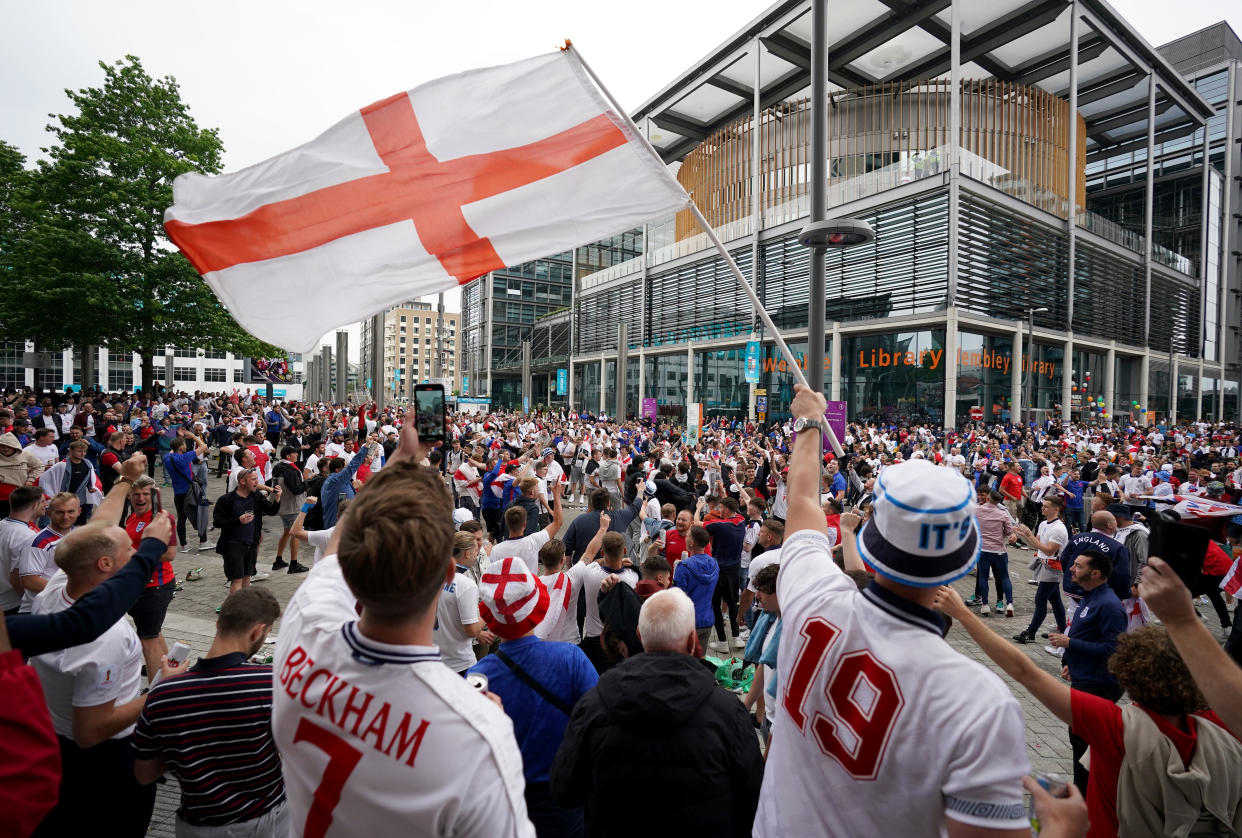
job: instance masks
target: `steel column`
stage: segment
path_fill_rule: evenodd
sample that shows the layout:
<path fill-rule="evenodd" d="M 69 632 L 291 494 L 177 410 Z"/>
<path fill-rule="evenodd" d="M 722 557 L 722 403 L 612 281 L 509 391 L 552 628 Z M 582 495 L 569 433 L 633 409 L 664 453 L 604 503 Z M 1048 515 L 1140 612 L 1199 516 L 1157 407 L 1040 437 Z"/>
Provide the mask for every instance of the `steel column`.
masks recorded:
<path fill-rule="evenodd" d="M 825 78 L 828 60 L 827 25 L 827 0 L 812 0 L 811 87 L 811 103 L 810 116 L 812 120 L 810 173 L 811 185 L 810 223 L 822 221 L 825 217 L 827 163 L 826 110 L 827 95 Z M 807 379 L 813 389 L 822 390 L 824 366 L 824 347 L 826 312 L 825 253 L 813 247 L 810 254 L 809 307 L 807 368 Z"/>

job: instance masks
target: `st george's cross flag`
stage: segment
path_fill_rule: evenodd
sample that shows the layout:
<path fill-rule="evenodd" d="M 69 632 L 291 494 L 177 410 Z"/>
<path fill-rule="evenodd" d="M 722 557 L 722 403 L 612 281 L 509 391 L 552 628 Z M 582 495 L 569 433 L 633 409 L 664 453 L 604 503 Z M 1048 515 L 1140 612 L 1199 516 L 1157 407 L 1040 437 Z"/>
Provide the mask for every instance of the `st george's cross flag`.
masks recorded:
<path fill-rule="evenodd" d="M 410 298 L 443 291 L 499 268 L 555 254 L 626 230 L 689 206 L 689 197 L 647 145 L 606 102 L 571 49 L 438 79 L 360 109 L 305 145 L 242 170 L 218 176 L 183 174 L 174 181 L 174 205 L 165 212 L 165 230 L 241 325 L 255 337 L 294 352 L 312 351 L 324 333 Z"/>

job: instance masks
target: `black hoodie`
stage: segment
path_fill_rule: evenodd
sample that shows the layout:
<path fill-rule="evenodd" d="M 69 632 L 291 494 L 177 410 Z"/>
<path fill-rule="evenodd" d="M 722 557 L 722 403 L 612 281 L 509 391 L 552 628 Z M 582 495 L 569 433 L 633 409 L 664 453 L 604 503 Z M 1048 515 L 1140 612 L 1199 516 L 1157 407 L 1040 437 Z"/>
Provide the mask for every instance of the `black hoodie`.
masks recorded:
<path fill-rule="evenodd" d="M 587 836 L 684 835 L 750 836 L 762 780 L 763 762 L 750 716 L 736 696 L 716 686 L 712 674 L 690 655 L 650 651 L 630 658 L 602 675 L 597 686 L 578 701 L 549 775 L 552 797 L 567 808 L 586 806 Z M 629 792 L 635 777 L 642 777 L 647 793 L 638 804 Z"/>

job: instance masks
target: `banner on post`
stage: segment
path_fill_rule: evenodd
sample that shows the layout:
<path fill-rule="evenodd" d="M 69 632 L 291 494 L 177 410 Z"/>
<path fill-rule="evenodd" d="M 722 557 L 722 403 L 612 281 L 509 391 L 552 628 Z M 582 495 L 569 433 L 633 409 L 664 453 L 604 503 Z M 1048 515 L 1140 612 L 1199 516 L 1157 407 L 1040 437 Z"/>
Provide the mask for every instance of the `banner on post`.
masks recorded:
<path fill-rule="evenodd" d="M 749 384 L 758 384 L 760 380 L 760 343 L 757 341 L 749 341 L 746 346 L 745 361 L 745 381 Z"/>
<path fill-rule="evenodd" d="M 653 422 L 657 421 L 658 415 L 658 400 L 655 398 L 644 398 L 642 401 L 642 409 L 641 414 L 643 418 Z"/>
<path fill-rule="evenodd" d="M 834 432 L 839 441 L 844 440 L 846 434 L 847 412 L 847 401 L 827 401 L 827 409 L 825 414 L 825 418 L 829 426 Z"/>
<path fill-rule="evenodd" d="M 558 368 L 556 378 L 556 385 L 557 395 L 562 396 L 567 395 L 568 391 L 568 370 L 564 368 Z"/>

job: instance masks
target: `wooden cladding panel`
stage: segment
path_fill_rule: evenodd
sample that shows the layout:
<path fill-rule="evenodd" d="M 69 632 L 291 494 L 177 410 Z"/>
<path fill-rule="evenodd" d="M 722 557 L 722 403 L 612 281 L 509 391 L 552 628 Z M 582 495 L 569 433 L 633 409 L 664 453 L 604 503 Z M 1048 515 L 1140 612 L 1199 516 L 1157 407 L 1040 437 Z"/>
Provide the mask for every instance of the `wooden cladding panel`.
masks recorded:
<path fill-rule="evenodd" d="M 1074 172 L 1079 208 L 1085 194 L 1085 124 L 1080 115 L 1074 119 L 1079 138 L 1076 162 L 1068 159 L 1070 121 L 1068 103 L 1038 88 L 987 79 L 962 81 L 962 140 L 964 172 L 1063 218 L 1067 216 L 1068 178 Z M 718 227 L 750 216 L 752 206 L 752 137 L 758 134 L 760 151 L 760 208 L 766 212 L 805 198 L 809 194 L 810 100 L 802 99 L 776 105 L 761 112 L 758 126 L 750 116 L 714 132 L 684 159 L 677 176 L 713 226 Z M 951 84 L 947 81 L 905 82 L 880 84 L 834 93 L 828 103 L 829 186 L 872 170 L 893 166 L 906 167 L 921 176 L 946 169 Z M 679 240 L 702 232 L 688 211 L 677 217 L 676 233 Z"/>

